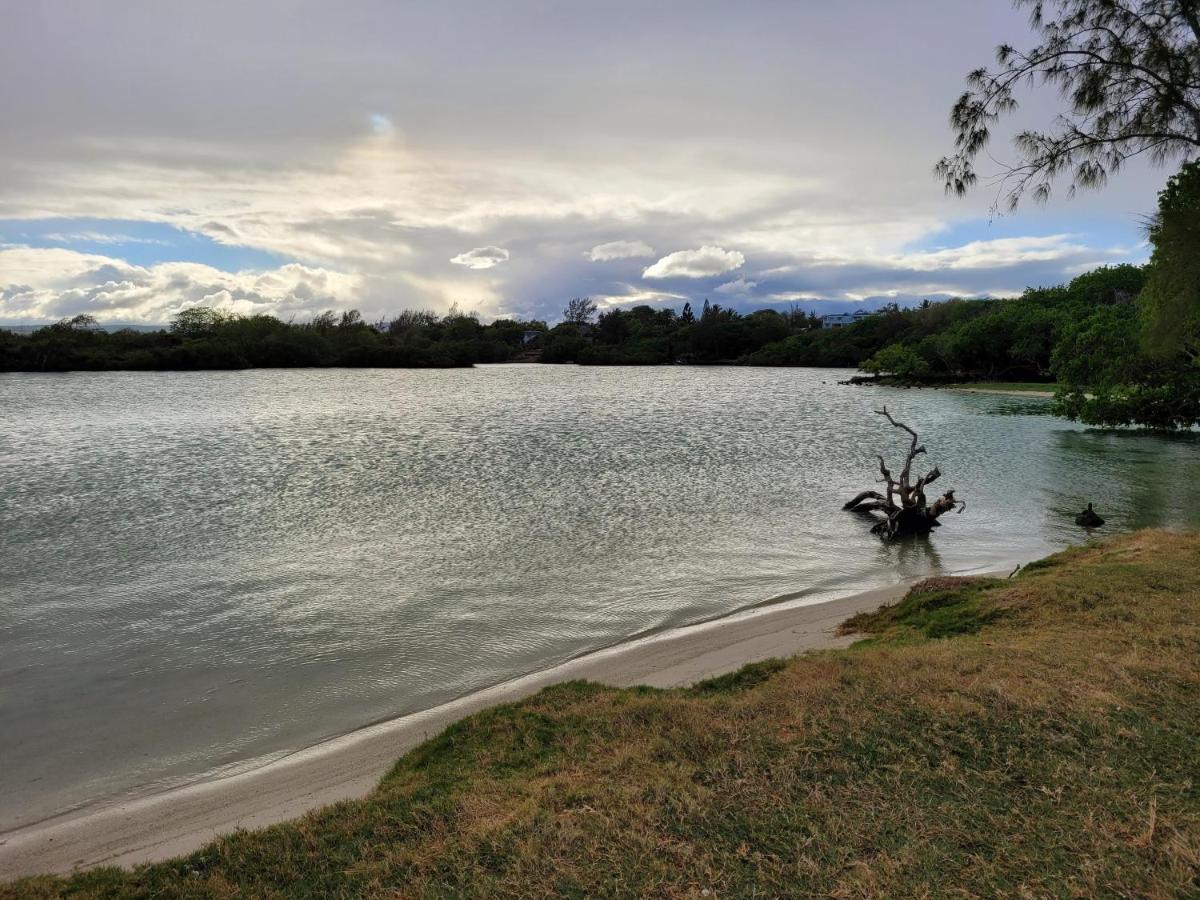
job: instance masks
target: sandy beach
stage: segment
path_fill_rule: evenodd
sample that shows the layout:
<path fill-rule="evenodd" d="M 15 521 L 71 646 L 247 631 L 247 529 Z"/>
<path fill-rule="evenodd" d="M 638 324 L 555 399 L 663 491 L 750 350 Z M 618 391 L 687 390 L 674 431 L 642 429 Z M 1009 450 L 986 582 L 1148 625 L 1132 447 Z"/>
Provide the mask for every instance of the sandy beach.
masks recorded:
<path fill-rule="evenodd" d="M 374 725 L 249 769 L 109 805 L 89 808 L 0 834 L 0 879 L 104 865 L 129 866 L 191 852 L 220 834 L 281 822 L 326 804 L 367 794 L 401 754 L 458 720 L 488 706 L 517 700 L 555 683 L 583 678 L 617 686 L 643 684 L 660 687 L 685 685 L 737 669 L 746 663 L 819 649 L 847 646 L 853 639 L 835 634 L 837 626 L 851 615 L 899 599 L 911 581 L 822 603 L 768 608 L 665 632 L 581 657 L 558 666 L 500 684 L 437 707 Z"/>

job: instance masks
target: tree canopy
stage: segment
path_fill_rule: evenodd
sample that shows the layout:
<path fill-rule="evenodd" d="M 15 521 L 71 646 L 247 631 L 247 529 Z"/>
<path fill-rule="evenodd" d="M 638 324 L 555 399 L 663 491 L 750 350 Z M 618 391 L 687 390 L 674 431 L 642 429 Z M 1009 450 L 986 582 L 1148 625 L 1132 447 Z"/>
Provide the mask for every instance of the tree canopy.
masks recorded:
<path fill-rule="evenodd" d="M 1150 274 L 1141 299 L 1145 321 L 1146 345 L 1151 354 L 1160 359 L 1182 354 L 1194 365 L 1200 363 L 1200 163 L 1189 163 L 1170 181 L 1160 195 L 1157 215 L 1150 222 L 1149 235 L 1153 248 Z"/>
<path fill-rule="evenodd" d="M 1038 200 L 1046 200 L 1057 177 L 1069 177 L 1071 193 L 1078 187 L 1100 187 L 1131 158 L 1144 155 L 1157 164 L 1191 158 L 1200 153 L 1200 5 L 1194 0 L 1015 0 L 1015 6 L 1029 8 L 1031 24 L 1041 42 L 1025 51 L 1004 43 L 996 49 L 996 69 L 981 67 L 968 74 L 968 88 L 952 107 L 950 119 L 955 135 L 955 150 L 934 167 L 947 190 L 961 195 L 978 182 L 974 159 L 988 146 L 995 123 L 1018 108 L 1017 89 L 1023 85 L 1048 85 L 1056 88 L 1068 108 L 1044 130 L 1023 130 L 1014 137 L 1018 160 L 1005 166 L 996 180 L 997 202 L 1014 209 L 1028 191 Z"/>
<path fill-rule="evenodd" d="M 862 364 L 861 368 L 865 371 L 876 374 L 890 374 L 903 378 L 918 378 L 929 373 L 930 365 L 917 351 L 901 342 L 884 348 L 874 354 Z"/>
<path fill-rule="evenodd" d="M 1162 429 L 1189 428 L 1200 424 L 1200 164 L 1190 163 L 1171 179 L 1159 196 L 1159 208 L 1150 225 L 1149 235 L 1153 251 L 1145 285 L 1136 303 L 1095 309 L 1069 323 L 1054 353 L 1054 364 L 1060 383 L 1059 412 L 1092 424 L 1145 426 Z"/>
<path fill-rule="evenodd" d="M 581 298 L 577 297 L 569 301 L 563 312 L 563 318 L 566 323 L 581 324 L 590 323 L 597 311 L 597 304 L 589 298 L 585 297 Z"/>

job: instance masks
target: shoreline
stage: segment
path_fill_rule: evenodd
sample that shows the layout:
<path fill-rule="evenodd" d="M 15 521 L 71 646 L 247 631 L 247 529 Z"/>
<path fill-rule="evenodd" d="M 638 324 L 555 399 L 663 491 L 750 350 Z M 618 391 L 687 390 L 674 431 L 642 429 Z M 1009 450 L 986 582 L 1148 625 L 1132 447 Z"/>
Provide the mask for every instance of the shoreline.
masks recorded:
<path fill-rule="evenodd" d="M 941 380 L 926 381 L 901 379 L 896 376 L 885 375 L 881 376 L 856 375 L 845 381 L 839 381 L 838 384 L 865 387 L 884 387 L 955 392 L 997 396 L 1053 399 L 1056 394 L 1057 385 L 1051 383 L 1033 382 L 953 382 Z M 1005 386 L 1015 384 L 1025 385 L 1025 387 Z"/>
<path fill-rule="evenodd" d="M 967 393 L 1015 397 L 1021 397 L 1047 399 L 1051 399 L 1055 396 L 1054 391 L 1031 391 L 996 389 L 980 388 L 974 388 L 966 386 L 952 386 L 945 389 Z"/>
<path fill-rule="evenodd" d="M 894 584 L 815 603 L 792 602 L 737 611 L 721 617 L 639 637 L 476 691 L 435 707 L 379 722 L 290 753 L 272 756 L 259 766 L 248 761 L 231 773 L 226 770 L 166 790 L 90 805 L 0 833 L 0 881 L 34 874 L 57 874 L 104 865 L 130 866 L 190 853 L 222 834 L 239 829 L 253 829 L 299 817 L 311 809 L 368 794 L 400 756 L 457 721 L 490 706 L 516 701 L 552 684 L 583 679 L 614 686 L 679 687 L 723 674 L 760 660 L 848 646 L 856 638 L 836 635 L 837 626 L 853 615 L 899 599 L 918 578 L 909 578 Z"/>

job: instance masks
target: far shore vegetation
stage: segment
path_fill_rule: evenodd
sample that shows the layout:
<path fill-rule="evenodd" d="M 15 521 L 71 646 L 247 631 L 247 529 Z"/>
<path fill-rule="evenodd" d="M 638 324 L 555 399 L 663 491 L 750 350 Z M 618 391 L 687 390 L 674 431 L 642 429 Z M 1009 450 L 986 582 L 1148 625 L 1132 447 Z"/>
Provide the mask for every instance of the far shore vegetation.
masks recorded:
<path fill-rule="evenodd" d="M 59 897 L 760 896 L 1193 896 L 1200 881 L 1200 796 L 1195 775 L 1200 719 L 1196 664 L 1200 654 L 1200 534 L 1144 531 L 1065 551 L 1025 567 L 1013 579 L 939 577 L 916 585 L 899 604 L 851 619 L 846 628 L 865 637 L 849 649 L 758 663 L 688 689 L 612 688 L 576 681 L 473 715 L 405 755 L 368 797 L 322 808 L 286 824 L 228 835 L 186 857 L 130 870 L 103 868 L 64 877 L 38 877 L 0 886 L 0 896 L 12 900 Z"/>
<path fill-rule="evenodd" d="M 585 298 L 573 301 L 562 324 L 501 319 L 484 325 L 475 315 L 453 310 L 445 316 L 409 310 L 387 320 L 368 324 L 356 312 L 324 314 L 304 323 L 284 322 L 268 315 L 240 316 L 204 306 L 185 309 L 163 331 L 104 330 L 88 317 L 78 317 L 22 334 L 0 329 L 0 371 L 240 369 L 255 367 L 462 367 L 479 363 L 534 362 L 597 365 L 731 364 L 753 366 L 857 367 L 887 383 L 913 385 L 1027 385 L 1030 390 L 1059 391 L 1059 412 L 1095 424 L 1134 424 L 1160 428 L 1186 428 L 1200 422 L 1200 369 L 1194 349 L 1200 328 L 1194 321 L 1170 330 L 1153 313 L 1154 265 L 1102 267 L 1059 287 L 1030 289 L 1011 299 L 954 299 L 907 308 L 891 305 L 848 326 L 828 329 L 816 315 L 796 308 L 742 313 L 706 301 L 697 313 L 687 304 L 679 311 L 645 305 L 600 311 Z"/>

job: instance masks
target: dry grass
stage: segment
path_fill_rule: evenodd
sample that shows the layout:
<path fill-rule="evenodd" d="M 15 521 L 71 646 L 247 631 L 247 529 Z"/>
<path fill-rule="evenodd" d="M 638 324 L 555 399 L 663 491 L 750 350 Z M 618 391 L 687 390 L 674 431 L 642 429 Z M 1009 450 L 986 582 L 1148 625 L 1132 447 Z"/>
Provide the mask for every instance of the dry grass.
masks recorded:
<path fill-rule="evenodd" d="M 1011 580 L 926 584 L 895 607 L 855 620 L 873 635 L 853 648 L 756 666 L 692 690 L 612 689 L 576 682 L 470 717 L 401 759 L 370 798 L 325 808 L 290 824 L 229 836 L 186 858 L 129 872 L 107 869 L 65 878 L 32 879 L 0 889 L 6 897 L 101 896 L 718 896 L 1198 896 L 1200 885 L 1200 536 L 1147 531 L 1054 556 Z"/>

